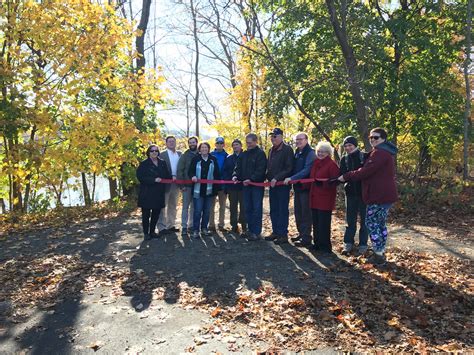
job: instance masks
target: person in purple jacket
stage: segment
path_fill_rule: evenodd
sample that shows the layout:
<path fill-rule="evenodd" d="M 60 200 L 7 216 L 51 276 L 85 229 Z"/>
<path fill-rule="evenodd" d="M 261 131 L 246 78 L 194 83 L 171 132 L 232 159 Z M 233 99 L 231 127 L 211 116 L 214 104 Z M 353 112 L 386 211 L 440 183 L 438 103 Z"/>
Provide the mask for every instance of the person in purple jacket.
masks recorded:
<path fill-rule="evenodd" d="M 395 156 L 398 151 L 397 147 L 392 143 L 387 141 L 387 132 L 381 128 L 375 128 L 370 131 L 369 139 L 373 148 L 363 166 L 357 170 L 347 172 L 337 179 L 342 182 L 349 181 L 362 181 L 362 198 L 367 207 L 366 224 L 371 240 L 374 253 L 368 261 L 374 264 L 381 265 L 386 263 L 385 253 L 388 231 L 386 225 L 386 221 L 389 209 L 396 202 L 398 198 L 395 176 Z"/>

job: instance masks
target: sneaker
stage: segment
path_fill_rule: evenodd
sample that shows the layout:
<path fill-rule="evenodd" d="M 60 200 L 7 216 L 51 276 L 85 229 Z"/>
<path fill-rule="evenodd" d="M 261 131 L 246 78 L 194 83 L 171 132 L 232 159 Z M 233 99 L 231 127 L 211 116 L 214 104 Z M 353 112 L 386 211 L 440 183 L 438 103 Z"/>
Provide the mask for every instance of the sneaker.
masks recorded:
<path fill-rule="evenodd" d="M 384 254 L 382 254 L 372 253 L 374 254 L 370 256 L 367 261 L 373 265 L 376 266 L 382 266 L 386 264 L 386 259 Z"/>
<path fill-rule="evenodd" d="M 358 249 L 359 254 L 364 255 L 368 252 L 368 246 L 364 245 L 365 246 L 359 246 Z"/>
<path fill-rule="evenodd" d="M 289 243 L 288 238 L 287 236 L 281 236 L 277 237 L 273 242 L 275 243 L 273 244 L 280 245 Z"/>
<path fill-rule="evenodd" d="M 247 241 L 256 241 L 260 240 L 260 237 L 254 233 L 251 233 L 246 237 Z"/>
<path fill-rule="evenodd" d="M 292 243 L 293 242 L 297 242 L 302 240 L 304 238 L 300 235 L 299 235 L 295 237 L 294 237 L 291 238 Z"/>
<path fill-rule="evenodd" d="M 194 231 L 192 235 L 193 238 L 195 239 L 199 239 L 200 237 L 200 233 L 198 231 Z"/>
<path fill-rule="evenodd" d="M 211 236 L 213 233 L 209 230 L 205 228 L 204 227 L 201 231 L 204 236 Z"/>
<path fill-rule="evenodd" d="M 353 244 L 348 243 L 344 243 L 344 245 L 343 250 L 341 254 L 345 256 L 351 255 L 350 254 L 353 248 Z"/>
<path fill-rule="evenodd" d="M 269 235 L 264 237 L 263 239 L 266 241 L 273 241 L 277 239 L 279 237 L 276 234 L 272 233 Z"/>

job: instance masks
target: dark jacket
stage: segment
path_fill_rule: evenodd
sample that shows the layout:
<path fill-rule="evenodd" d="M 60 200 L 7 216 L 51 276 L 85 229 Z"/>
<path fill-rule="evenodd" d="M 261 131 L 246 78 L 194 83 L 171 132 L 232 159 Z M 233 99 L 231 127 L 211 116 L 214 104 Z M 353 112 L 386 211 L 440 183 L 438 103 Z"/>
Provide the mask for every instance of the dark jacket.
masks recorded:
<path fill-rule="evenodd" d="M 254 182 L 264 182 L 266 173 L 267 161 L 265 154 L 261 148 L 257 146 L 256 148 L 247 150 L 241 153 L 241 155 L 237 161 L 236 166 L 234 170 L 233 176 L 236 176 L 239 181 L 243 181 L 248 179 Z"/>
<path fill-rule="evenodd" d="M 162 159 L 158 158 L 158 164 L 156 167 L 150 158 L 148 158 L 140 163 L 139 167 L 137 168 L 136 175 L 140 183 L 138 199 L 138 207 L 149 209 L 157 209 L 165 207 L 165 188 L 166 184 L 154 182 L 157 177 L 167 179 L 171 179 L 171 175 L 168 170 L 166 164 Z"/>
<path fill-rule="evenodd" d="M 178 163 L 177 172 L 177 179 L 180 180 L 190 180 L 191 178 L 188 174 L 192 159 L 198 154 L 197 150 L 193 151 L 187 149 L 181 156 Z M 192 186 L 192 184 L 186 184 L 183 186 Z"/>
<path fill-rule="evenodd" d="M 293 175 L 291 176 L 291 180 L 305 179 L 309 177 L 313 163 L 316 158 L 315 152 L 308 143 L 301 152 L 297 149 L 294 156 L 294 162 Z M 308 190 L 312 184 L 304 184 L 298 183 L 293 186 L 295 191 L 299 191 Z"/>
<path fill-rule="evenodd" d="M 371 152 L 364 165 L 364 166 L 355 171 L 348 172 L 343 175 L 345 181 L 362 181 L 362 197 L 365 204 L 388 204 L 396 202 L 398 198 L 395 176 L 395 164 L 394 157 L 398 151 L 396 146 L 389 142 L 383 142 L 375 147 Z"/>
<path fill-rule="evenodd" d="M 290 146 L 283 142 L 282 142 L 279 147 L 275 149 L 271 148 L 268 155 L 267 174 L 267 179 L 269 180 L 276 179 L 277 181 L 281 181 L 288 177 L 292 175 L 293 170 L 294 158 L 294 154 L 293 150 Z"/>
<path fill-rule="evenodd" d="M 208 155 L 207 161 L 204 160 L 200 154 L 198 154 L 192 159 L 189 170 L 189 176 L 191 177 L 195 176 L 199 179 L 208 179 L 208 173 L 211 162 L 214 164 L 214 170 L 213 177 L 210 178 L 213 180 L 220 180 L 221 178 L 220 172 L 217 159 L 213 155 Z M 206 193 L 208 184 L 204 184 L 200 183 L 200 196 L 203 197 L 209 196 Z M 212 184 L 212 192 L 211 196 L 216 195 L 219 190 L 221 189 L 221 185 L 217 184 Z M 201 163 L 201 176 L 196 176 L 196 167 L 199 160 Z M 193 183 L 193 191 L 195 185 Z"/>
<path fill-rule="evenodd" d="M 367 158 L 369 154 L 361 151 L 358 149 L 351 153 L 352 154 L 347 154 L 342 157 L 340 164 L 340 174 L 343 175 L 347 172 L 357 170 L 362 167 L 364 162 Z M 362 193 L 361 182 L 359 181 L 349 181 L 344 184 L 345 194 L 349 196 L 354 196 L 361 197 Z"/>
<path fill-rule="evenodd" d="M 331 184 L 327 181 L 323 182 L 316 181 L 311 184 L 310 195 L 310 208 L 315 209 L 330 211 L 335 209 L 335 205 L 337 189 L 337 184 Z M 337 178 L 339 174 L 339 168 L 332 158 L 328 156 L 323 159 L 316 159 L 313 164 L 310 175 L 311 178 L 318 179 L 326 179 Z"/>
<path fill-rule="evenodd" d="M 222 175 L 223 180 L 232 180 L 233 173 L 236 166 L 237 161 L 242 152 L 238 157 L 235 153 L 230 155 L 225 159 L 223 172 Z M 224 187 L 225 191 L 238 190 L 242 190 L 242 184 L 225 184 Z"/>

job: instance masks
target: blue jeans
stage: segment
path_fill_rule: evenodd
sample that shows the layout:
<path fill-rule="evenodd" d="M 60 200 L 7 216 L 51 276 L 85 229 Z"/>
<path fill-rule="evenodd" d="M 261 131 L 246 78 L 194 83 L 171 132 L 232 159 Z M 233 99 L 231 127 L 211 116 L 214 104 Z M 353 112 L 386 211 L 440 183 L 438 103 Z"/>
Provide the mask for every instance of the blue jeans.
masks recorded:
<path fill-rule="evenodd" d="M 365 224 L 366 216 L 366 212 L 367 208 L 360 196 L 356 196 L 346 195 L 346 222 L 347 224 L 344 236 L 344 243 L 353 245 L 357 228 L 357 220 L 358 214 L 360 217 L 359 240 L 359 246 L 367 246 L 368 237 L 368 233 L 367 228 Z"/>
<path fill-rule="evenodd" d="M 280 236 L 288 236 L 289 211 L 290 186 L 276 186 L 270 189 L 269 193 L 270 211 L 270 215 L 272 224 L 273 234 Z"/>
<path fill-rule="evenodd" d="M 209 219 L 210 211 L 211 206 L 213 197 L 211 196 L 207 196 L 205 197 L 193 198 L 193 204 L 194 208 L 193 217 L 193 231 L 200 231 L 201 229 L 208 228 Z"/>
<path fill-rule="evenodd" d="M 258 235 L 260 235 L 262 231 L 263 205 L 264 189 L 263 187 L 253 186 L 243 186 L 243 195 L 245 210 L 245 214 L 249 232 Z"/>

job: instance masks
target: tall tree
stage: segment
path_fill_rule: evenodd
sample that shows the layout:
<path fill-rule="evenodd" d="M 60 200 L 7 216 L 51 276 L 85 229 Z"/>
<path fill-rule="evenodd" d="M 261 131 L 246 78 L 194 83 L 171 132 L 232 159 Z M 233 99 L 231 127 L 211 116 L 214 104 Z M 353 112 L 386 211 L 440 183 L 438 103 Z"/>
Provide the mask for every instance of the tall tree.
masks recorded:
<path fill-rule="evenodd" d="M 463 142 L 463 179 L 466 180 L 469 178 L 469 154 L 471 118 L 471 104 L 472 96 L 469 77 L 470 73 L 471 58 L 472 24 L 472 0 L 468 0 L 467 5 L 467 14 L 465 30 L 465 57 L 463 70 L 465 83 L 465 109 L 464 113 Z"/>

